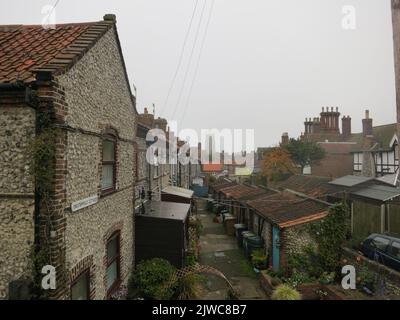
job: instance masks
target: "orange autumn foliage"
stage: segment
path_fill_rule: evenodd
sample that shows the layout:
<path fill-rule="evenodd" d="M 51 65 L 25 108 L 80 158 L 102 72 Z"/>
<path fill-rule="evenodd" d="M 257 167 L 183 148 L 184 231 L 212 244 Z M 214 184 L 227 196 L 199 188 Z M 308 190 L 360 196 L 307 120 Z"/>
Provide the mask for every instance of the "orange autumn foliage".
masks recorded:
<path fill-rule="evenodd" d="M 296 173 L 296 167 L 291 158 L 289 152 L 284 149 L 280 147 L 276 147 L 264 155 L 263 170 L 263 174 L 266 176 L 272 176 L 278 174 Z"/>

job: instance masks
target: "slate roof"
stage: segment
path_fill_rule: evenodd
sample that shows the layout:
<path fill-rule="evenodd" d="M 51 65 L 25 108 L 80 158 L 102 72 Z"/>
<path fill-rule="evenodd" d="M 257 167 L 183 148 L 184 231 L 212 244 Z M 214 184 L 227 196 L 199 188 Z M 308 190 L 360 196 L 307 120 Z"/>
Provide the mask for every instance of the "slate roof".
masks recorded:
<path fill-rule="evenodd" d="M 374 177 L 366 177 L 362 176 L 346 175 L 348 176 L 341 177 L 330 182 L 329 183 L 329 184 L 344 187 L 353 187 L 364 183 L 369 182 L 374 180 Z"/>
<path fill-rule="evenodd" d="M 383 125 L 373 127 L 373 142 L 376 143 L 375 147 L 371 150 L 390 150 L 390 143 L 393 137 L 396 132 L 396 123 L 391 124 Z M 364 138 L 362 133 L 358 133 L 356 134 L 352 134 L 348 141 L 356 143 L 355 151 L 359 151 L 364 149 L 363 142 Z"/>
<path fill-rule="evenodd" d="M 288 192 L 281 192 L 275 194 L 266 196 L 252 201 L 248 201 L 247 204 L 252 208 L 260 215 L 272 223 L 281 228 L 285 228 L 318 220 L 324 218 L 328 213 L 329 204 L 308 198 L 300 197 Z"/>
<path fill-rule="evenodd" d="M 105 34 L 113 25 L 114 21 L 102 21 L 96 22 L 69 24 L 57 24 L 55 29 L 45 29 L 40 25 L 22 25 L 0 26 L 0 83 L 14 83 L 18 81 L 28 83 L 35 80 L 35 72 L 42 71 L 48 71 L 54 74 L 65 72 L 69 68 L 93 46 L 101 36 Z"/>
<path fill-rule="evenodd" d="M 391 200 L 395 198 L 400 197 L 400 189 L 392 187 L 378 185 L 374 185 L 357 191 L 351 194 L 358 196 L 374 200 L 382 201 L 383 202 Z"/>

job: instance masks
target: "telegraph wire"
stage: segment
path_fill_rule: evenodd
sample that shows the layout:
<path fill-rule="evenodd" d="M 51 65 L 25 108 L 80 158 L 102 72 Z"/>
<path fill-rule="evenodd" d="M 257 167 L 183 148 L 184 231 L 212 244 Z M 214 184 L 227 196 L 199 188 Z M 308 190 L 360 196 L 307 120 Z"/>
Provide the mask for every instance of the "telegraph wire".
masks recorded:
<path fill-rule="evenodd" d="M 211 5 L 207 22 L 205 32 L 203 37 L 201 46 L 200 51 L 196 65 L 194 74 L 187 99 L 181 120 L 181 124 L 184 121 L 186 114 L 191 98 L 192 93 L 197 76 L 202 54 L 206 40 L 210 23 L 212 16 L 215 0 L 212 0 L 212 4 Z"/>
<path fill-rule="evenodd" d="M 60 1 L 61 0 L 56 0 L 56 1 L 47 17 L 45 21 L 45 23 L 47 23 L 50 17 L 58 5 Z"/>
<path fill-rule="evenodd" d="M 170 96 L 174 86 L 181 66 L 183 61 L 183 58 L 186 47 L 194 19 L 196 13 L 199 0 L 196 0 L 192 15 L 190 21 L 184 40 L 180 55 L 176 69 L 170 86 L 167 95 L 166 99 L 160 113 L 164 111 L 167 106 Z"/>
<path fill-rule="evenodd" d="M 176 112 L 179 105 L 181 101 L 186 82 L 189 72 L 194 53 L 199 35 L 200 30 L 203 19 L 205 8 L 206 8 L 207 0 L 204 0 L 204 5 L 203 5 L 201 13 L 194 40 L 193 45 L 189 59 L 189 60 L 185 73 L 182 85 L 179 94 L 177 104 L 176 103 L 172 116 L 172 120 L 174 117 Z"/>

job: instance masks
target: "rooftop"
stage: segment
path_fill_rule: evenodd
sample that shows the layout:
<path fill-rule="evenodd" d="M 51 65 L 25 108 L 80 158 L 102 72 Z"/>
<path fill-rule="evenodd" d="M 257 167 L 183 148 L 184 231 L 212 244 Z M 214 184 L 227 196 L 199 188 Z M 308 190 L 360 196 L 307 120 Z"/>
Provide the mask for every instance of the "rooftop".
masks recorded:
<path fill-rule="evenodd" d="M 193 197 L 194 191 L 188 189 L 176 187 L 174 186 L 168 186 L 162 190 L 162 193 L 166 194 L 170 194 L 178 196 L 185 198 L 191 199 Z"/>
<path fill-rule="evenodd" d="M 190 209 L 190 204 L 186 204 L 170 202 L 154 201 L 149 201 L 144 204 L 145 209 L 145 213 L 142 215 L 139 208 L 137 216 L 142 217 L 158 218 L 162 219 L 175 220 L 186 220 Z"/>
<path fill-rule="evenodd" d="M 281 228 L 285 228 L 310 222 L 322 219 L 328 214 L 329 205 L 320 201 L 315 200 L 308 198 L 300 197 L 288 192 L 282 192 L 266 196 L 252 201 L 248 201 L 247 204 L 258 212 L 262 216 L 274 224 L 278 225 Z"/>
<path fill-rule="evenodd" d="M 238 200 L 262 194 L 266 194 L 267 192 L 265 189 L 253 186 L 241 185 L 236 185 L 232 186 L 229 186 L 220 190 L 220 191 L 228 197 Z"/>
<path fill-rule="evenodd" d="M 383 202 L 391 200 L 400 196 L 400 189 L 392 187 L 378 185 L 374 185 L 357 191 L 351 194 L 358 196 L 370 199 L 381 201 Z"/>
<path fill-rule="evenodd" d="M 0 26 L 0 83 L 14 83 L 19 81 L 28 83 L 35 80 L 35 73 L 39 71 L 46 71 L 54 73 L 66 71 L 72 65 L 86 52 L 91 48 L 102 35 L 112 27 L 114 21 L 102 21 L 95 22 L 68 24 L 57 24 L 54 29 L 46 29 L 39 25 L 24 25 Z"/>
<path fill-rule="evenodd" d="M 372 177 L 365 177 L 361 176 L 347 175 L 348 176 L 341 177 L 330 182 L 329 183 L 329 184 L 334 185 L 346 187 L 351 187 L 355 186 L 374 180 L 374 178 Z"/>
<path fill-rule="evenodd" d="M 303 175 L 293 175 L 286 180 L 280 183 L 277 187 L 282 190 L 288 189 L 294 191 L 305 194 L 311 197 L 318 197 L 322 196 L 338 191 L 336 187 L 329 184 L 332 178 L 315 176 Z"/>

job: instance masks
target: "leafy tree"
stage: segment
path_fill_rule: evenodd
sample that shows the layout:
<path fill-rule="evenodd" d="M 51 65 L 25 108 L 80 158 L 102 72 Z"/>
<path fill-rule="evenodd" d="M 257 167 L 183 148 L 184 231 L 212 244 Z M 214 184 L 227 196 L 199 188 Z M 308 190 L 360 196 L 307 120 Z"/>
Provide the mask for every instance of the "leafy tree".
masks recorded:
<path fill-rule="evenodd" d="M 292 160 L 299 166 L 301 167 L 301 172 L 303 173 L 304 168 L 309 165 L 322 159 L 325 157 L 325 150 L 317 144 L 315 142 L 305 141 L 298 139 L 291 139 L 289 143 L 286 145 L 284 147 L 290 155 Z"/>
<path fill-rule="evenodd" d="M 274 180 L 278 177 L 287 174 L 293 173 L 295 168 L 293 162 L 289 153 L 286 149 L 279 147 L 272 149 L 266 153 L 264 157 L 263 170 L 263 175 L 268 177 L 272 180 Z"/>

